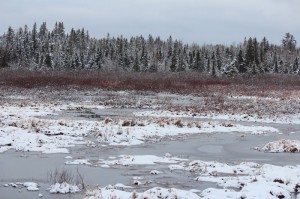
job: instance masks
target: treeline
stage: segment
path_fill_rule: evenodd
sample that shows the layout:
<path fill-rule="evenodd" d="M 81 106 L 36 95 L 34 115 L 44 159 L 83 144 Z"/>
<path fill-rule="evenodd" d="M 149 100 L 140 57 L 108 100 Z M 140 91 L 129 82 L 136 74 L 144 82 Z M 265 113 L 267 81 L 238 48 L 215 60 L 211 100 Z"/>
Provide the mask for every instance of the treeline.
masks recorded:
<path fill-rule="evenodd" d="M 10 26 L 6 33 L 0 37 L 0 67 L 19 67 L 37 70 L 65 70 L 98 69 L 112 71 L 147 72 L 153 72 L 168 71 L 172 72 L 193 71 L 216 76 L 224 74 L 228 75 L 240 73 L 256 74 L 259 73 L 279 73 L 300 74 L 299 59 L 299 48 L 297 48 L 294 36 L 289 33 L 285 34 L 282 40 L 282 45 L 277 45 L 269 43 L 265 37 L 260 42 L 255 38 L 248 38 L 236 45 L 224 46 L 226 45 L 200 45 L 196 44 L 188 45 L 178 40 L 174 40 L 171 36 L 165 41 L 159 38 L 155 38 L 150 35 L 146 38 L 140 36 L 128 38 L 121 37 L 112 37 L 108 34 L 105 38 L 91 38 L 88 32 L 83 29 L 71 29 L 70 33 L 66 33 L 63 22 L 56 23 L 54 28 L 50 31 L 44 21 L 38 29 L 36 22 L 31 29 L 26 25 L 14 31 Z"/>

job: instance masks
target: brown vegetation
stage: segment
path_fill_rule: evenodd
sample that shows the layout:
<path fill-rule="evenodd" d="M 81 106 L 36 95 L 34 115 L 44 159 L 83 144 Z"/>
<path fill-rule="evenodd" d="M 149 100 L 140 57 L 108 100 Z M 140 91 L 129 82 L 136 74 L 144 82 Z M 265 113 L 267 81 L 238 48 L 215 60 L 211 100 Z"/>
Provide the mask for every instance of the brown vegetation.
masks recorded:
<path fill-rule="evenodd" d="M 4 93 L 16 92 L 25 94 L 32 93 L 31 94 L 39 93 L 37 100 L 44 99 L 51 100 L 64 99 L 81 100 L 73 94 L 75 90 L 80 90 L 84 92 L 91 90 L 93 94 L 89 93 L 88 95 L 97 96 L 97 103 L 105 105 L 109 105 L 113 107 L 149 107 L 155 101 L 145 98 L 141 98 L 139 92 L 148 95 L 145 91 L 159 92 L 163 91 L 175 93 L 188 94 L 192 94 L 200 98 L 192 98 L 184 103 L 177 103 L 173 97 L 165 97 L 163 101 L 159 101 L 160 105 L 160 110 L 168 110 L 174 112 L 188 111 L 192 116 L 205 115 L 208 113 L 237 114 L 245 114 L 250 117 L 254 115 L 260 118 L 266 116 L 274 116 L 298 113 L 300 109 L 299 99 L 300 93 L 300 76 L 294 75 L 270 74 L 251 76 L 219 77 L 214 78 L 195 73 L 131 73 L 99 71 L 95 70 L 77 71 L 32 71 L 16 69 L 4 69 L 0 71 L 0 88 Z M 100 88 L 108 91 L 113 90 L 118 90 L 139 91 L 128 95 L 124 95 L 117 93 L 111 93 L 101 94 L 93 88 Z M 263 98 L 235 98 L 238 96 L 257 96 Z M 135 125 L 143 125 L 141 122 Z M 133 125 L 130 123 L 123 125 Z"/>
<path fill-rule="evenodd" d="M 92 70 L 78 71 L 33 71 L 17 69 L 2 69 L 0 72 L 0 86 L 7 86 L 25 88 L 47 87 L 64 88 L 68 87 L 83 88 L 98 88 L 112 90 L 126 90 L 149 91 L 154 91 L 156 92 L 165 91 L 181 93 L 191 93 L 217 91 L 224 93 L 233 91 L 238 91 L 243 94 L 257 92 L 255 93 L 262 96 L 268 93 L 280 90 L 284 92 L 292 90 L 300 90 L 300 75 L 272 75 L 270 74 L 251 76 L 219 77 L 211 77 L 196 73 L 189 72 L 183 73 L 138 73 L 112 72 Z"/>
<path fill-rule="evenodd" d="M 246 117 L 256 116 L 260 118 L 267 116 L 278 117 L 276 116 L 299 113 L 300 109 L 300 104 L 299 100 L 300 92 L 300 75 L 267 74 L 252 76 L 215 77 L 214 78 L 196 73 L 132 73 L 95 70 L 67 71 L 33 71 L 7 68 L 0 70 L 0 88 L 3 97 L 0 104 L 12 100 L 3 96 L 17 93 L 21 95 L 25 95 L 34 96 L 38 103 L 41 99 L 56 102 L 60 100 L 82 100 L 82 96 L 87 95 L 91 96 L 98 104 L 121 108 L 126 107 L 138 107 L 149 108 L 154 102 L 158 106 L 160 110 L 168 110 L 174 112 L 179 112 L 183 111 L 188 112 L 193 116 L 204 115 L 211 113 L 233 114 L 246 114 Z M 162 92 L 167 92 L 183 94 L 193 94 L 189 97 L 181 96 L 182 98 L 170 95 L 157 96 L 150 92 L 143 91 Z M 120 90 L 135 91 L 124 94 L 117 92 L 109 92 Z M 144 124 L 137 123 L 139 126 Z M 252 98 L 256 96 L 259 98 Z"/>
<path fill-rule="evenodd" d="M 44 86 L 58 87 L 62 88 L 68 86 L 84 88 L 93 87 L 98 88 L 115 90 L 162 91 L 177 91 L 181 92 L 188 91 L 194 91 L 211 86 L 225 86 L 231 83 L 225 79 L 213 79 L 208 77 L 187 73 L 137 73 L 115 72 L 109 72 L 93 70 L 79 71 L 48 71 L 44 72 L 40 71 L 32 71 L 17 69 L 1 69 L 0 74 L 1 79 L 0 86 L 8 86 L 25 88 L 46 87 Z"/>

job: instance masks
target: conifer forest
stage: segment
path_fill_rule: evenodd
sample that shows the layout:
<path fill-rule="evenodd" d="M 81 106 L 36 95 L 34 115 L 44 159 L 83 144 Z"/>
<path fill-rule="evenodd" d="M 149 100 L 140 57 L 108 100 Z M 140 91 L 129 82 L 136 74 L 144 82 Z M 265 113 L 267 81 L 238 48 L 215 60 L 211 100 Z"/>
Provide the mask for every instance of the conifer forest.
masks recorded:
<path fill-rule="evenodd" d="M 153 73 L 158 72 L 176 72 L 189 71 L 201 73 L 212 76 L 231 75 L 240 73 L 244 74 L 275 73 L 300 74 L 299 60 L 300 50 L 297 46 L 295 37 L 289 33 L 283 35 L 280 45 L 270 43 L 266 37 L 259 41 L 256 37 L 245 38 L 242 42 L 231 45 L 213 45 L 187 44 L 171 36 L 167 39 L 163 41 L 160 37 L 146 36 L 139 36 L 128 38 L 124 38 L 123 36 L 113 37 L 108 34 L 103 38 L 96 38 L 89 36 L 89 32 L 84 29 L 72 29 L 67 34 L 63 22 L 57 22 L 53 29 L 49 28 L 45 22 L 38 27 L 36 23 L 31 27 L 26 25 L 15 30 L 10 27 L 0 38 L 0 68 L 9 67 L 24 68 L 32 70 L 67 70 L 98 69 L 108 71 L 149 72 Z"/>

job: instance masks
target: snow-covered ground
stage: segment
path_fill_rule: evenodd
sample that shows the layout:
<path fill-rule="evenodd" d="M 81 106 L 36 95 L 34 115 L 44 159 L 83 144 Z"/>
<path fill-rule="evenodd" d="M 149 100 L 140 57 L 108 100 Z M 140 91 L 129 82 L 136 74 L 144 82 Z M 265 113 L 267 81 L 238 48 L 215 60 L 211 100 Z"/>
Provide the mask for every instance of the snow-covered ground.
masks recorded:
<path fill-rule="evenodd" d="M 295 153 L 300 152 L 300 140 L 286 140 L 282 139 L 282 140 L 275 141 L 267 143 L 267 144 L 260 149 L 261 150 L 267 152 L 271 152 L 275 153 L 284 152 Z"/>
<path fill-rule="evenodd" d="M 65 182 L 63 183 L 57 183 L 53 185 L 51 185 L 50 189 L 49 187 L 49 192 L 55 194 L 64 194 L 75 193 L 80 192 L 80 190 L 77 185 L 71 185 Z"/>
<path fill-rule="evenodd" d="M 89 120 L 81 118 L 55 118 L 55 115 L 59 115 L 65 111 L 70 110 L 76 111 L 80 114 L 86 110 L 105 110 L 110 108 L 95 101 L 83 100 L 74 102 L 69 101 L 30 103 L 35 97 L 13 95 L 13 97 L 7 96 L 2 97 L 6 102 L 0 104 L 0 153 L 8 150 L 23 151 L 32 151 L 44 153 L 68 153 L 73 151 L 69 149 L 78 145 L 91 149 L 109 145 L 109 147 L 140 145 L 149 142 L 158 142 L 164 138 L 170 138 L 174 139 L 191 135 L 203 133 L 240 133 L 240 135 L 251 134 L 259 136 L 267 134 L 282 133 L 270 123 L 285 124 L 300 124 L 300 113 L 271 116 L 264 116 L 252 114 L 227 114 L 221 111 L 219 113 L 213 112 L 173 111 L 163 110 L 140 111 L 129 117 L 114 117 L 96 120 Z M 86 192 L 86 199 L 129 198 L 212 198 L 293 198 L 300 189 L 300 165 L 286 166 L 277 166 L 269 164 L 260 164 L 253 162 L 241 162 L 237 164 L 229 164 L 224 162 L 192 160 L 175 157 L 169 154 L 162 157 L 154 155 L 123 155 L 119 153 L 106 159 L 86 157 L 79 157 L 73 154 L 67 155 L 63 161 L 67 167 L 71 165 L 92 166 L 99 166 L 95 169 L 114 169 L 139 166 L 144 165 L 165 167 L 164 172 L 152 167 L 148 172 L 151 176 L 162 175 L 167 171 L 174 172 L 179 170 L 190 177 L 190 173 L 198 177 L 190 179 L 196 183 L 213 182 L 219 187 L 200 190 L 184 190 L 171 187 L 158 187 L 134 190 L 144 184 L 141 179 L 137 178 L 132 186 L 119 183 L 112 186 L 108 186 Z M 299 140 L 280 140 L 265 144 L 260 150 L 267 152 L 299 152 L 300 147 Z M 47 192 L 56 193 L 76 193 L 81 191 L 78 186 L 65 183 L 56 183 L 49 188 Z M 41 189 L 37 183 L 27 182 L 20 184 L 16 183 L 4 184 L 10 187 L 22 187 L 30 191 L 37 191 Z M 232 96 L 232 100 L 261 100 L 278 103 L 282 100 L 267 97 L 260 98 L 249 96 Z M 159 109 L 163 105 L 152 104 L 150 98 L 142 107 Z M 137 106 L 143 104 L 143 96 L 139 96 Z M 240 125 L 238 121 L 249 121 L 249 125 Z M 118 94 L 130 97 L 129 92 L 118 92 Z M 184 103 L 189 103 L 189 96 L 184 96 Z M 87 94 L 78 91 L 82 97 Z M 253 122 L 260 122 L 263 124 L 257 125 Z"/>
<path fill-rule="evenodd" d="M 181 190 L 173 188 L 165 189 L 167 188 L 156 187 L 143 192 L 138 192 L 132 191 L 132 187 L 128 186 L 109 186 L 86 192 L 86 199 L 119 198 L 129 199 L 134 196 L 138 198 L 205 198 L 209 199 L 230 198 L 247 198 L 251 199 L 270 198 L 292 198 L 292 196 L 296 195 L 300 189 L 300 165 L 294 166 L 278 166 L 267 164 L 262 165 L 252 162 L 242 162 L 236 165 L 230 165 L 226 163 L 214 162 L 216 161 L 209 162 L 198 160 L 190 161 L 190 162 L 185 159 L 179 159 L 175 158 L 177 164 L 172 164 L 172 158 L 167 160 L 163 157 L 149 156 L 120 156 L 120 159 L 111 161 L 102 161 L 108 164 L 118 164 L 122 165 L 137 164 L 150 164 L 161 161 L 169 164 L 169 170 L 181 170 L 198 175 L 195 179 L 195 183 L 202 182 L 210 182 L 215 183 L 221 188 L 210 188 L 194 193 L 196 191 L 190 190 Z"/>
<path fill-rule="evenodd" d="M 185 159 L 174 157 L 168 157 L 168 155 L 164 156 L 165 157 L 160 157 L 152 155 L 120 155 L 117 159 L 109 160 L 102 160 L 98 163 L 109 166 L 118 165 L 128 166 L 131 165 L 152 165 L 156 163 L 164 163 L 169 164 L 178 163 L 183 161 L 187 161 L 187 159 Z"/>
<path fill-rule="evenodd" d="M 168 189 L 159 187 L 155 187 L 146 191 L 141 193 L 137 192 L 128 192 L 116 189 L 112 189 L 105 187 L 106 188 L 101 188 L 98 190 L 87 191 L 85 199 L 108 199 L 112 198 L 125 199 L 138 198 L 138 199 L 142 198 L 157 199 L 165 198 L 172 199 L 200 199 L 200 197 L 196 194 L 195 193 L 174 188 L 170 188 Z"/>
<path fill-rule="evenodd" d="M 191 112 L 179 111 L 160 111 L 152 110 L 154 111 L 149 111 L 139 112 L 133 113 L 137 116 L 157 117 L 180 118 L 190 118 L 211 119 L 223 120 L 234 121 L 242 121 L 255 122 L 268 123 L 289 124 L 300 124 L 300 113 L 296 114 L 288 114 L 280 116 L 274 117 L 276 116 L 272 116 L 264 117 L 255 115 L 243 114 L 233 114 L 211 113 L 206 113 L 204 114 Z"/>
<path fill-rule="evenodd" d="M 204 190 L 201 195 L 205 198 L 218 198 L 218 194 L 222 193 L 222 198 L 291 198 L 295 194 L 296 194 L 300 186 L 300 165 L 296 166 L 286 166 L 282 167 L 268 164 L 261 165 L 254 163 L 242 163 L 238 165 L 231 165 L 215 162 L 191 161 L 188 166 L 184 166 L 185 170 L 198 172 L 200 176 L 195 179 L 197 181 L 205 181 L 217 183 L 217 185 L 224 188 L 223 190 L 217 189 L 212 189 Z M 232 188 L 240 189 L 240 191 L 234 191 Z M 226 192 L 226 189 L 232 189 L 230 190 Z"/>
<path fill-rule="evenodd" d="M 95 143 L 85 139 L 86 136 L 92 136 L 96 137 L 98 142 L 105 143 L 112 145 L 136 145 L 141 144 L 148 140 L 157 141 L 161 138 L 168 136 L 174 136 L 200 133 L 227 132 L 236 132 L 258 134 L 274 132 L 278 132 L 276 128 L 265 126 L 244 126 L 228 122 L 185 122 L 178 119 L 168 119 L 164 118 L 150 119 L 113 119 L 107 118 L 103 121 L 69 120 L 63 119 L 57 120 L 40 118 L 41 116 L 52 115 L 56 114 L 60 111 L 67 109 L 75 109 L 79 107 L 89 108 L 92 106 L 76 105 L 77 104 L 61 105 L 44 104 L 42 105 L 18 106 L 0 106 L 0 152 L 12 149 L 19 151 L 39 151 L 45 153 L 68 153 L 68 148 L 77 145 L 86 145 L 90 147 L 96 147 Z M 103 107 L 93 107 L 98 109 Z"/>
<path fill-rule="evenodd" d="M 33 182 L 28 182 L 20 183 L 22 182 L 19 182 L 15 183 L 11 183 L 5 184 L 2 186 L 7 187 L 19 188 L 24 187 L 29 191 L 39 191 L 39 187 L 38 189 L 39 185 L 37 183 Z"/>

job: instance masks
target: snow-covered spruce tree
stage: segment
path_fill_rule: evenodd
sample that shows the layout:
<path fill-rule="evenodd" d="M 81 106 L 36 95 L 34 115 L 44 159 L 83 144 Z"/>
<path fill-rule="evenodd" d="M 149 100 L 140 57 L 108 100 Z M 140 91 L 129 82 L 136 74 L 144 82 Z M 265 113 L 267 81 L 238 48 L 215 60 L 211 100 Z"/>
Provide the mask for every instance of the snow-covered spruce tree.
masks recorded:
<path fill-rule="evenodd" d="M 240 49 L 237 57 L 237 68 L 239 73 L 246 73 L 247 70 L 245 61 L 244 54 L 242 50 L 243 49 Z"/>
<path fill-rule="evenodd" d="M 293 65 L 293 73 L 295 74 L 299 74 L 300 70 L 299 61 L 298 57 L 296 57 Z"/>
<path fill-rule="evenodd" d="M 77 30 L 72 28 L 69 33 L 65 33 L 65 28 L 63 22 L 57 22 L 52 30 L 49 29 L 44 21 L 39 28 L 35 22 L 30 30 L 27 25 L 15 30 L 9 27 L 6 33 L 0 36 L 1 62 L 1 66 L 13 66 L 38 70 L 78 70 L 90 68 L 96 70 L 111 70 L 139 72 L 153 72 L 168 71 L 173 72 L 190 71 L 213 75 L 227 75 L 237 73 L 247 73 L 250 75 L 260 73 L 299 73 L 299 57 L 300 51 L 296 45 L 297 43 L 295 37 L 289 33 L 285 34 L 282 40 L 282 45 L 270 44 L 265 36 L 259 43 L 255 37 L 247 39 L 236 45 L 211 45 L 185 44 L 181 41 L 175 40 L 170 36 L 167 40 L 163 41 L 158 37 L 154 38 L 151 34 L 146 39 L 142 36 L 132 37 L 128 39 L 122 36 L 116 37 L 112 37 L 108 34 L 105 38 L 94 38 L 89 36 L 88 32 L 83 28 Z"/>
<path fill-rule="evenodd" d="M 8 55 L 8 52 L 5 48 L 1 47 L 0 48 L 0 68 L 7 67 L 8 65 L 9 59 Z"/>
<path fill-rule="evenodd" d="M 221 46 L 217 45 L 216 52 L 216 61 L 217 69 L 220 71 L 222 67 L 223 57 L 221 56 L 220 47 Z"/>
<path fill-rule="evenodd" d="M 295 37 L 291 34 L 290 33 L 286 33 L 283 38 L 282 41 L 283 47 L 287 50 L 291 52 L 295 51 L 297 42 L 296 41 Z"/>
<path fill-rule="evenodd" d="M 247 43 L 246 55 L 246 59 L 247 73 L 256 74 L 259 72 L 258 63 L 258 57 L 257 46 L 257 42 L 255 38 L 253 39 L 250 37 Z"/>

